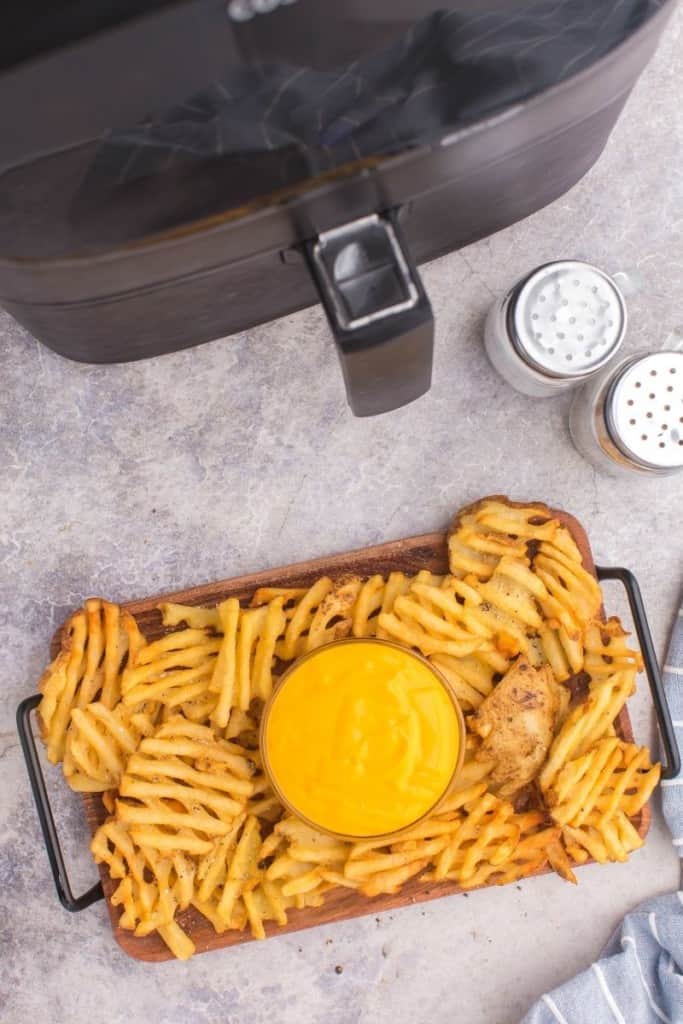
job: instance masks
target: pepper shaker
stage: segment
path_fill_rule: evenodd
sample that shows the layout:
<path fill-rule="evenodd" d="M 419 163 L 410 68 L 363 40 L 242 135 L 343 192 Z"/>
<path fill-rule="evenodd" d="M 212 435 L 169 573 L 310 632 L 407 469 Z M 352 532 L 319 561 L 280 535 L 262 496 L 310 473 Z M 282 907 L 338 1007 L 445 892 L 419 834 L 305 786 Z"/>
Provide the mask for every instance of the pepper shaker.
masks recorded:
<path fill-rule="evenodd" d="M 547 397 L 576 386 L 603 368 L 618 352 L 626 330 L 627 316 L 625 302 L 618 287 L 611 277 L 593 265 L 578 260 L 562 260 L 548 263 L 536 268 L 491 307 L 485 326 L 485 345 L 488 356 L 495 369 L 515 389 L 530 396 Z"/>
<path fill-rule="evenodd" d="M 575 395 L 570 410 L 569 425 L 572 438 L 579 452 L 595 467 L 613 476 L 634 472 L 654 476 L 668 475 L 683 468 L 683 351 L 663 350 L 654 352 L 640 352 L 622 360 L 585 384 Z"/>

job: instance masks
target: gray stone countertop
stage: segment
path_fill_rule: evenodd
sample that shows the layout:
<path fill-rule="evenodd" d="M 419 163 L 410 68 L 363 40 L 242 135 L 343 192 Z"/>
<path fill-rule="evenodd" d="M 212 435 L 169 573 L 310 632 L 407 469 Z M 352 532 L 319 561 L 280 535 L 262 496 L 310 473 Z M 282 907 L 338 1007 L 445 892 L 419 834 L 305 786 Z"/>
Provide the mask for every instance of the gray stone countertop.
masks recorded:
<path fill-rule="evenodd" d="M 567 396 L 539 402 L 514 393 L 492 372 L 481 347 L 481 320 L 490 302 L 527 269 L 547 259 L 575 256 L 630 274 L 638 289 L 629 299 L 628 350 L 660 346 L 667 332 L 680 323 L 683 274 L 683 12 L 679 9 L 596 167 L 569 194 L 520 224 L 423 268 L 436 315 L 437 347 L 434 387 L 422 401 L 378 419 L 355 420 L 346 406 L 336 357 L 319 307 L 203 347 L 137 364 L 97 367 L 69 363 L 43 348 L 0 312 L 2 500 L 0 504 L 0 608 L 4 675 L 0 716 L 0 1016 L 8 1024 L 34 1019 L 59 1024 L 214 1024 L 350 1024 L 354 1022 L 514 1024 L 536 997 L 590 964 L 625 911 L 643 899 L 677 886 L 677 861 L 656 806 L 648 842 L 627 864 L 581 868 L 576 890 L 552 875 L 295 934 L 179 962 L 147 967 L 126 957 L 113 941 L 103 903 L 72 916 L 57 904 L 14 727 L 14 708 L 37 687 L 52 630 L 83 597 L 94 593 L 120 600 L 441 528 L 456 507 L 490 492 L 546 501 L 574 512 L 587 526 L 598 561 L 629 566 L 640 579 L 660 657 L 682 591 L 682 478 L 613 481 L 596 473 L 574 450 L 566 430 Z M 85 886 L 94 878 L 80 806 L 52 772 L 51 783 L 76 884 Z M 653 716 L 644 681 L 630 706 L 639 739 L 653 739 Z M 607 608 L 629 617 L 617 584 L 608 584 Z"/>

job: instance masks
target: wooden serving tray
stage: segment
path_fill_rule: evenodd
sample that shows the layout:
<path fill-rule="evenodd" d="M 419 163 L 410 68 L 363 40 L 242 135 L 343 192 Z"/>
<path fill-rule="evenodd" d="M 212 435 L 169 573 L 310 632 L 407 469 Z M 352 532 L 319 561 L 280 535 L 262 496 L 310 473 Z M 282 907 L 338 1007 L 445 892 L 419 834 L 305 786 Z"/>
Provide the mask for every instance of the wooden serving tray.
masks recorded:
<path fill-rule="evenodd" d="M 442 575 L 448 567 L 445 533 L 432 533 L 319 559 L 127 603 L 123 606 L 135 616 L 143 633 L 150 641 L 167 633 L 156 606 L 162 601 L 212 606 L 231 596 L 247 601 L 259 586 L 306 586 L 322 575 L 336 576 L 351 573 L 364 577 L 398 571 L 413 575 L 423 568 Z M 265 924 L 266 935 L 272 936 L 359 916 L 367 915 L 462 892 L 461 888 L 453 881 L 427 882 L 411 879 L 395 895 L 384 894 L 370 899 L 350 889 L 330 890 L 322 907 L 287 910 L 288 924 L 282 928 L 272 921 Z M 141 938 L 119 926 L 120 909 L 110 903 L 115 884 L 110 878 L 106 865 L 100 864 L 99 868 L 115 939 L 128 954 L 140 960 L 154 962 L 172 959 L 172 954 L 156 933 Z M 190 907 L 176 918 L 195 943 L 197 953 L 253 941 L 248 929 L 216 934 L 210 922 Z M 580 549 L 585 567 L 594 573 L 595 568 L 586 533 L 574 517 L 562 511 L 551 511 L 569 530 Z M 83 794 L 87 820 L 93 834 L 107 815 L 98 794 Z M 629 743 L 634 740 L 628 712 L 624 707 L 615 724 L 618 734 Z M 648 832 L 651 814 L 649 806 L 645 806 L 633 821 L 641 838 Z M 52 645 L 54 655 L 60 647 L 62 628 L 56 632 Z M 544 868 L 539 874 L 548 873 L 550 869 Z"/>

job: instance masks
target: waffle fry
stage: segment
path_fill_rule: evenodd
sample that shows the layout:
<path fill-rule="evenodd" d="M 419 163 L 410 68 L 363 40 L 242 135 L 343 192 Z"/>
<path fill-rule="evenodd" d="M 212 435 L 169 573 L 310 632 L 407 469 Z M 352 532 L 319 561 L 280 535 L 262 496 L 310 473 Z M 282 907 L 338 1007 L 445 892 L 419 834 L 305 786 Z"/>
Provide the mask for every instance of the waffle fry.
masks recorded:
<path fill-rule="evenodd" d="M 286 623 L 282 595 L 277 595 L 267 605 L 241 610 L 237 599 L 231 598 L 219 606 L 219 615 L 223 631 L 223 638 L 210 683 L 210 691 L 218 695 L 218 699 L 210 714 L 211 719 L 219 728 L 227 728 L 233 707 L 247 713 L 253 698 L 267 700 L 273 688 L 272 671 L 277 641 L 284 631 Z"/>
<path fill-rule="evenodd" d="M 557 519 L 552 516 L 548 508 L 540 503 L 526 506 L 493 496 L 480 501 L 470 508 L 476 523 L 489 531 L 509 538 L 541 541 L 554 539 L 563 528 Z"/>
<path fill-rule="evenodd" d="M 295 606 L 286 628 L 284 637 L 276 647 L 276 656 L 284 661 L 291 661 L 300 654 L 305 652 L 307 635 L 317 609 L 333 588 L 334 584 L 328 577 L 322 577 L 314 583 L 298 601 Z"/>
<path fill-rule="evenodd" d="M 282 598 L 283 608 L 287 621 L 291 618 L 300 600 L 307 594 L 308 588 L 299 588 L 291 587 L 287 588 L 273 587 L 263 587 L 256 590 L 250 602 L 251 607 L 259 607 L 272 601 L 277 598 Z"/>
<path fill-rule="evenodd" d="M 132 709 L 120 703 L 111 711 L 103 702 L 93 702 L 82 708 L 74 708 L 71 713 L 70 727 L 67 732 L 63 766 L 64 775 L 71 789 L 84 792 L 99 792 L 118 787 L 128 757 L 135 752 L 142 738 L 153 733 L 159 706 L 154 703 L 144 704 Z"/>
<path fill-rule="evenodd" d="M 119 798 L 116 802 L 116 817 L 128 827 L 132 838 L 138 845 L 161 851 L 181 851 L 197 855 L 209 853 L 215 838 L 229 834 L 233 822 L 244 810 L 246 800 L 254 790 L 248 776 L 252 770 L 248 759 L 226 742 L 215 738 L 210 729 L 176 718 L 160 727 L 153 736 L 143 739 L 137 752 L 130 757 L 119 786 Z"/>
<path fill-rule="evenodd" d="M 444 654 L 459 657 L 467 656 L 490 645 L 487 641 L 478 636 L 467 633 L 460 628 L 443 620 L 406 594 L 396 597 L 392 612 L 381 612 L 378 621 L 378 637 L 380 629 L 384 636 L 399 642 L 409 647 L 417 648 L 423 655 Z"/>
<path fill-rule="evenodd" d="M 629 854 L 640 848 L 644 842 L 624 811 L 619 811 L 607 821 L 598 815 L 590 815 L 581 827 L 564 826 L 563 833 L 568 841 L 567 846 L 568 852 L 580 862 L 580 855 L 576 856 L 577 848 L 585 850 L 598 864 L 613 861 L 625 862 L 628 858 Z"/>
<path fill-rule="evenodd" d="M 541 602 L 546 618 L 550 619 L 554 616 L 564 625 L 570 635 L 574 629 L 582 630 L 599 615 L 602 599 L 600 587 L 595 577 L 582 566 L 580 558 L 573 558 L 560 549 L 554 544 L 542 542 L 534 559 L 534 572 L 544 584 L 550 596 Z"/>
<path fill-rule="evenodd" d="M 218 701 L 212 713 L 212 722 L 223 728 L 227 726 L 232 705 L 239 706 L 239 702 L 235 700 L 235 693 L 237 662 L 237 635 L 240 610 L 239 601 L 231 597 L 218 606 L 219 621 L 223 635 L 210 683 L 210 690 L 218 695 Z"/>
<path fill-rule="evenodd" d="M 575 644 L 564 631 L 560 637 L 560 630 L 544 624 L 539 631 L 539 641 L 544 660 L 549 664 L 557 681 L 562 682 L 571 676 L 574 671 L 581 671 L 580 667 L 575 670 L 572 666 L 577 663 L 576 648 Z"/>
<path fill-rule="evenodd" d="M 624 630 L 618 618 L 612 617 L 603 622 L 595 621 L 589 624 L 585 632 L 585 656 L 584 667 L 593 679 L 610 675 L 617 671 L 625 670 L 640 671 L 643 666 L 641 653 L 628 647 L 627 638 L 629 634 Z"/>
<path fill-rule="evenodd" d="M 196 899 L 202 903 L 209 905 L 216 894 L 221 892 L 226 879 L 229 862 L 241 830 L 246 820 L 246 813 L 242 813 L 233 819 L 231 826 L 228 832 L 214 843 L 209 851 L 200 858 L 198 862 L 196 877 L 197 882 Z"/>
<path fill-rule="evenodd" d="M 544 505 L 523 506 L 514 504 L 497 497 L 484 499 L 462 510 L 455 517 L 448 539 L 450 572 L 455 576 L 462 578 L 470 575 L 479 580 L 489 579 L 502 557 L 509 556 L 520 560 L 527 556 L 527 541 L 552 540 L 561 528 L 559 523 Z"/>
<path fill-rule="evenodd" d="M 145 641 L 132 616 L 115 605 L 101 599 L 88 599 L 83 607 L 73 614 L 65 626 L 62 649 L 41 678 L 39 687 L 43 696 L 38 711 L 41 732 L 46 743 L 48 759 L 55 764 L 63 759 L 71 712 L 74 707 L 82 708 L 98 699 L 107 708 L 112 709 L 120 698 L 122 669 L 127 659 L 133 658 Z"/>
<path fill-rule="evenodd" d="M 229 863 L 225 880 L 216 909 L 219 918 L 226 923 L 231 920 L 236 901 L 246 893 L 259 878 L 259 870 L 258 866 L 261 846 L 261 837 L 257 819 L 251 816 L 245 820 L 241 834 Z"/>
<path fill-rule="evenodd" d="M 349 636 L 352 632 L 354 607 L 362 586 L 360 577 L 351 577 L 336 582 L 320 603 L 311 620 L 305 645 L 305 650 L 310 651 L 326 643 Z"/>
<path fill-rule="evenodd" d="M 135 657 L 129 660 L 122 677 L 122 699 L 129 707 L 148 701 L 156 701 L 171 708 L 206 696 L 213 669 L 221 643 L 219 638 L 210 636 L 205 629 L 188 628 L 168 634 L 152 643 L 144 645 L 137 650 Z"/>
<path fill-rule="evenodd" d="M 161 614 L 163 625 L 168 628 L 175 628 L 182 624 L 191 629 L 208 630 L 220 632 L 220 621 L 217 608 L 209 608 L 165 602 L 160 604 L 158 608 Z"/>
<path fill-rule="evenodd" d="M 453 880 L 462 884 L 474 876 L 481 862 L 499 863 L 511 856 L 519 837 L 519 827 L 508 824 L 508 819 L 515 813 L 512 805 L 498 799 L 490 793 L 485 793 L 465 805 L 466 814 L 461 819 L 460 826 L 451 837 L 447 837 L 434 860 L 434 868 L 423 877 L 430 881 Z"/>
<path fill-rule="evenodd" d="M 357 597 L 353 613 L 352 628 L 352 635 L 358 638 L 375 636 L 377 628 L 377 616 L 382 608 L 386 584 L 384 578 L 378 574 L 371 577 L 362 584 Z"/>
<path fill-rule="evenodd" d="M 393 609 L 394 603 L 397 597 L 407 592 L 413 581 L 402 572 L 391 572 L 386 581 L 382 598 L 382 602 L 376 626 L 376 635 L 378 639 L 388 639 L 389 635 L 382 627 L 380 621 L 382 615 L 390 613 Z"/>
<path fill-rule="evenodd" d="M 608 821 L 620 810 L 632 817 L 638 813 L 650 797 L 660 777 L 660 766 L 651 764 L 648 750 L 614 738 L 607 738 L 597 742 L 588 752 L 563 766 L 546 795 L 554 820 L 561 825 L 582 826 L 588 819 Z"/>
<path fill-rule="evenodd" d="M 548 843 L 546 850 L 549 865 L 558 875 L 566 881 L 572 884 L 577 884 L 577 880 L 572 868 L 572 860 L 565 846 L 562 834 Z"/>
<path fill-rule="evenodd" d="M 596 741 L 604 736 L 623 707 L 625 702 L 635 689 L 635 673 L 628 671 L 623 671 L 591 683 L 588 699 L 569 714 L 552 744 L 548 758 L 539 777 L 541 787 L 545 792 L 550 787 L 562 766 L 588 750 Z"/>
<path fill-rule="evenodd" d="M 112 878 L 120 881 L 111 898 L 112 905 L 122 907 L 120 926 L 141 936 L 157 930 L 173 954 L 180 959 L 188 959 L 195 951 L 194 944 L 174 920 L 177 909 L 188 904 L 192 886 L 193 871 L 190 863 L 177 852 L 173 858 L 160 858 L 152 851 L 136 846 L 125 828 L 120 822 L 110 819 L 97 830 L 91 843 L 91 849 L 96 863 L 106 863 Z"/>
<path fill-rule="evenodd" d="M 429 661 L 445 676 L 459 701 L 465 710 L 476 710 L 493 688 L 494 670 L 477 659 L 476 654 L 471 656 L 458 658 L 442 654 L 430 655 Z"/>

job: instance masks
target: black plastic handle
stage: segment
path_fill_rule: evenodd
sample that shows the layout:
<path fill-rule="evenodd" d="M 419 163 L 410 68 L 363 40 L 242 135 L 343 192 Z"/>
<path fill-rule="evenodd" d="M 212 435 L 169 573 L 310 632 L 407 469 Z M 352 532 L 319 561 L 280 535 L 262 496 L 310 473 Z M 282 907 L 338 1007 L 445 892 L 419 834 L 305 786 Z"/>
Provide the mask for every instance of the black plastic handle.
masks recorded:
<path fill-rule="evenodd" d="M 668 779 L 678 775 L 681 767 L 680 754 L 661 675 L 639 586 L 636 578 L 630 570 L 619 567 L 595 567 L 599 581 L 616 580 L 622 583 L 627 595 L 642 655 L 657 719 L 660 736 L 665 755 L 665 763 L 662 769 L 662 777 Z"/>
<path fill-rule="evenodd" d="M 58 897 L 63 907 L 70 912 L 77 912 L 104 898 L 104 894 L 101 882 L 97 883 L 81 896 L 74 898 L 59 841 L 36 745 L 31 725 L 31 713 L 38 707 L 42 697 L 37 694 L 23 700 L 17 710 L 17 728 L 26 764 L 27 770 Z"/>
<path fill-rule="evenodd" d="M 433 313 L 416 265 L 402 235 L 396 209 L 366 216 L 321 233 L 303 245 L 308 266 L 324 307 L 340 359 L 349 404 L 355 416 L 372 416 L 394 410 L 422 396 L 431 386 L 434 339 Z"/>

